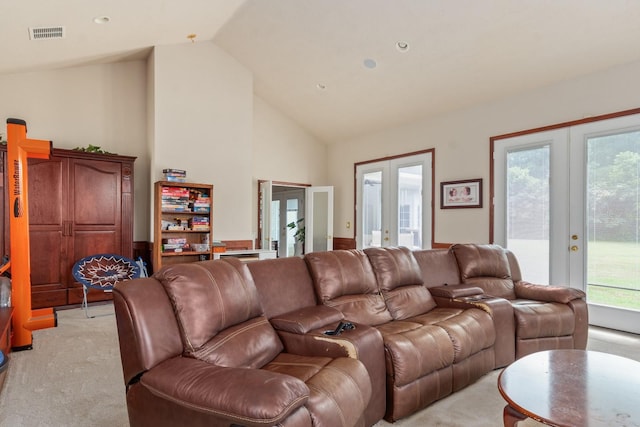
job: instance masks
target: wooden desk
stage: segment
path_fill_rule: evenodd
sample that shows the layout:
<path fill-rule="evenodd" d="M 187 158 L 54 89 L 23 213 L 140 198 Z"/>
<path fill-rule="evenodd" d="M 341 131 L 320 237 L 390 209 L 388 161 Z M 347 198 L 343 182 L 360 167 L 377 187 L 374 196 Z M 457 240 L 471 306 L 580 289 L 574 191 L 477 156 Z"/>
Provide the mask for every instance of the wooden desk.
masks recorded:
<path fill-rule="evenodd" d="M 552 350 L 534 353 L 517 360 L 503 370 L 498 379 L 498 387 L 501 394 L 511 408 L 522 415 L 553 426 L 581 426 L 585 427 L 623 425 L 638 425 L 640 421 L 640 362 L 606 353 L 578 350 Z"/>

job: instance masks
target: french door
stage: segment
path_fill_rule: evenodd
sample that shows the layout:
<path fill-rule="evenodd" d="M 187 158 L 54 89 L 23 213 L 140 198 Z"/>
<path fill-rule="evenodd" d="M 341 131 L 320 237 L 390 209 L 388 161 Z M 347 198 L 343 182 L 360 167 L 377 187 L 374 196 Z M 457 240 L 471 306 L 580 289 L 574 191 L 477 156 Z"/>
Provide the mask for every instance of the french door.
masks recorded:
<path fill-rule="evenodd" d="M 574 287 L 586 291 L 591 324 L 632 332 L 640 334 L 640 115 L 630 115 L 510 138 L 495 140 L 494 148 L 494 242 L 512 250 L 520 262 L 524 279 L 533 282 Z"/>
<path fill-rule="evenodd" d="M 420 154 L 394 158 L 389 160 L 360 164 L 356 166 L 356 247 L 360 249 L 370 247 L 405 246 L 411 249 L 428 248 L 431 242 L 432 170 L 432 154 L 429 152 Z"/>

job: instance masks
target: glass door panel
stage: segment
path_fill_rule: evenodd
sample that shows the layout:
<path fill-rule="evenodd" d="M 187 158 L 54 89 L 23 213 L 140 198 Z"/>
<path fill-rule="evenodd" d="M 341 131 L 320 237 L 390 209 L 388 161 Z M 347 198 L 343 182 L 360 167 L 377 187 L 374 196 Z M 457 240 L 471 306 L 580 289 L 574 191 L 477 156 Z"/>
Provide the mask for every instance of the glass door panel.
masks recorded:
<path fill-rule="evenodd" d="M 306 230 L 305 235 L 305 253 L 321 251 L 328 251 L 333 249 L 333 187 L 329 186 L 321 187 L 310 187 L 306 189 L 306 211 L 305 226 Z"/>
<path fill-rule="evenodd" d="M 362 206 L 360 218 L 362 222 L 363 244 L 363 248 L 372 247 L 378 247 L 382 246 L 382 171 L 375 171 L 363 174 L 362 193 Z"/>
<path fill-rule="evenodd" d="M 418 249 L 422 248 L 422 221 L 423 207 L 422 203 L 423 185 L 423 165 L 414 165 L 398 168 L 398 202 L 397 206 L 398 210 L 398 240 L 398 246 L 403 246 L 413 249 Z"/>
<path fill-rule="evenodd" d="M 289 198 L 285 200 L 287 205 L 286 214 L 286 219 L 284 223 L 286 225 L 282 227 L 284 237 L 285 245 L 279 256 L 290 257 L 296 255 L 296 252 L 300 252 L 302 255 L 302 251 L 300 247 L 296 250 L 297 239 L 295 235 L 299 226 L 303 226 L 303 221 L 297 221 L 302 218 L 302 214 L 299 210 L 300 203 L 298 198 Z M 296 224 L 297 227 L 288 227 L 292 223 Z M 301 241 L 298 245 L 302 243 Z"/>
<path fill-rule="evenodd" d="M 542 284 L 549 284 L 550 238 L 549 240 L 550 220 L 550 154 L 549 145 L 507 152 L 506 159 L 506 247 L 515 253 L 518 259 L 523 276 L 530 282 Z"/>
<path fill-rule="evenodd" d="M 281 240 L 279 236 L 280 232 L 280 207 L 281 205 L 280 200 L 271 200 L 271 212 L 269 218 L 271 219 L 270 224 L 270 231 L 269 235 L 272 236 L 271 245 L 270 249 L 275 250 L 279 250 Z"/>
<path fill-rule="evenodd" d="M 587 251 L 587 290 L 588 302 L 613 307 L 640 310 L 640 131 L 586 138 L 587 162 L 586 221 Z"/>

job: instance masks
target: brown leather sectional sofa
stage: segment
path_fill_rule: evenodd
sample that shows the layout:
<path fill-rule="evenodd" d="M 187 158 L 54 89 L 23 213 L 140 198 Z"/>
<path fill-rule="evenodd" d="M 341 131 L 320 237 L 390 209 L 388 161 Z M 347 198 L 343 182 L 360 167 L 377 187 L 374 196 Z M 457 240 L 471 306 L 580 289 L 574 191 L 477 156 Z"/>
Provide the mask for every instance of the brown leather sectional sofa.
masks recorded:
<path fill-rule="evenodd" d="M 552 348 L 585 348 L 587 339 L 587 311 L 583 292 L 570 288 L 533 285 L 522 281 L 515 256 L 496 245 L 455 245 L 447 250 L 409 250 L 405 248 L 375 248 L 311 253 L 303 256 L 242 264 L 232 259 L 168 266 L 150 277 L 120 283 L 113 289 L 130 426 L 370 426 L 383 418 L 395 422 L 470 384 L 488 372 L 532 352 Z M 338 334 L 332 334 L 341 322 L 347 327 Z"/>

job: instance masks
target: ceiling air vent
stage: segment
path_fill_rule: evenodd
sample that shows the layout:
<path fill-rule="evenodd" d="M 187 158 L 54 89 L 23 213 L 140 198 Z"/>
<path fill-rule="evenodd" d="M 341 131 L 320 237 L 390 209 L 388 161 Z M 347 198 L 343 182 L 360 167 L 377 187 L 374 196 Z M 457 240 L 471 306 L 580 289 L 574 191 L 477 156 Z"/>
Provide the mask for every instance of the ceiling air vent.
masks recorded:
<path fill-rule="evenodd" d="M 29 28 L 29 35 L 31 40 L 53 39 L 57 39 L 64 38 L 65 30 L 63 26 L 56 26 L 52 27 L 47 27 Z"/>

